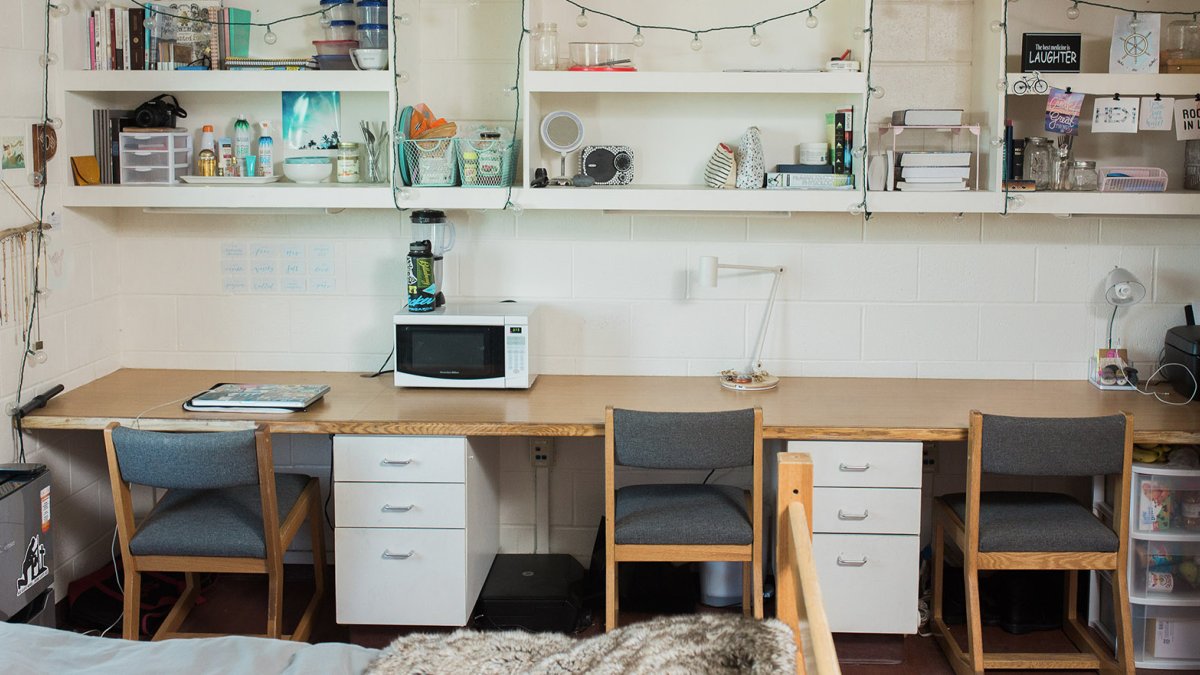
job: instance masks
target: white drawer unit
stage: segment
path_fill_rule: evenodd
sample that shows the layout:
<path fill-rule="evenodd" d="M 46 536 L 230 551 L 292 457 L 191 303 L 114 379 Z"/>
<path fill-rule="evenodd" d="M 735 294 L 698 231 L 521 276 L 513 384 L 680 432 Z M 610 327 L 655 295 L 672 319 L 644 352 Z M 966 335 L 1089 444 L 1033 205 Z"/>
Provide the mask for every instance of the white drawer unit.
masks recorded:
<path fill-rule="evenodd" d="M 337 622 L 345 624 L 416 625 L 465 626 L 498 548 L 497 452 L 484 448 L 486 440 L 455 437 L 347 436 L 334 436 L 334 475 L 336 590 Z"/>
<path fill-rule="evenodd" d="M 831 629 L 836 632 L 913 634 L 918 629 L 918 578 L 921 501 L 921 442 L 795 441 L 788 443 L 788 451 L 808 453 L 812 457 L 814 482 L 813 501 L 814 553 Z"/>

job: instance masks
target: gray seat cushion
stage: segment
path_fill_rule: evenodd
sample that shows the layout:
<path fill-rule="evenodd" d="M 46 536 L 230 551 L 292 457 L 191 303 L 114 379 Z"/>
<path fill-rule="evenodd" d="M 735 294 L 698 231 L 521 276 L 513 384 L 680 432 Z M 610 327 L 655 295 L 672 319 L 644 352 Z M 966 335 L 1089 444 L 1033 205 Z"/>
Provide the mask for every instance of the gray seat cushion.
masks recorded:
<path fill-rule="evenodd" d="M 620 544 L 749 545 L 753 540 L 753 530 L 744 490 L 733 486 L 685 484 L 630 485 L 616 491 L 614 542 Z"/>
<path fill-rule="evenodd" d="M 130 542 L 130 551 L 136 555 L 157 555 L 266 558 L 260 493 L 258 484 L 232 487 L 206 490 L 173 489 L 167 492 L 141 524 Z M 296 503 L 310 478 L 305 475 L 276 473 L 276 492 L 281 523 Z"/>
<path fill-rule="evenodd" d="M 982 492 L 981 497 L 979 551 L 984 552 L 1117 552 L 1119 542 L 1116 534 L 1073 498 L 1063 494 L 1030 492 Z M 965 493 L 944 495 L 941 499 L 965 522 Z"/>

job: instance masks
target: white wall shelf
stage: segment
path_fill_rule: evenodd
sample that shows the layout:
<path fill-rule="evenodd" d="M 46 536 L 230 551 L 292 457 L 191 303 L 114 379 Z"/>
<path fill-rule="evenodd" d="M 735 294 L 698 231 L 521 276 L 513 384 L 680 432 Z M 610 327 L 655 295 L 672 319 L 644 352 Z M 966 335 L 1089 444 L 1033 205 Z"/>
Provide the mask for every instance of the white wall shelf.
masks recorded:
<path fill-rule="evenodd" d="M 702 186 L 655 186 L 634 185 L 621 187 L 557 188 L 524 189 L 512 199 L 526 209 L 562 209 L 624 211 L 709 211 L 734 212 L 844 212 L 861 201 L 861 192 L 857 190 L 830 191 L 713 189 Z"/>
<path fill-rule="evenodd" d="M 862 94 L 866 87 L 865 74 L 856 72 L 844 73 L 816 72 L 656 72 L 648 71 L 627 73 L 607 72 L 531 71 L 527 73 L 526 86 L 531 93 L 658 93 L 723 94 L 742 93 L 765 94 Z"/>
<path fill-rule="evenodd" d="M 115 71 L 93 71 L 67 70 L 62 73 L 62 90 L 69 92 L 161 92 L 184 93 L 189 92 L 296 91 L 389 92 L 392 86 L 391 71 Z"/>
<path fill-rule="evenodd" d="M 1104 215 L 1121 214 L 1144 215 L 1179 215 L 1194 216 L 1200 213 L 1200 191 L 1177 190 L 1158 193 L 1112 193 L 1090 192 L 1023 192 L 1010 194 L 1024 199 L 1024 204 L 1020 206 L 1010 202 L 1009 211 L 1016 214 L 1053 214 Z"/>
<path fill-rule="evenodd" d="M 1130 96 L 1162 94 L 1164 96 L 1193 96 L 1200 92 L 1200 74 L 1172 74 L 1042 73 L 1042 77 L 1050 87 L 1062 89 L 1071 88 L 1073 92 L 1099 96 L 1110 96 L 1117 93 Z M 1010 93 L 1014 83 L 1030 75 L 1019 73 L 1009 73 L 1008 78 Z"/>
<path fill-rule="evenodd" d="M 867 198 L 868 209 L 873 212 L 914 213 L 994 213 L 1002 210 L 1004 196 L 1002 192 L 990 191 L 968 191 L 935 193 L 925 192 L 881 191 L 869 191 Z"/>
<path fill-rule="evenodd" d="M 304 185 L 292 183 L 278 183 L 262 186 L 136 185 L 69 186 L 64 189 L 63 206 L 76 208 L 91 207 L 167 208 L 205 209 L 228 208 L 260 208 L 281 209 L 296 208 L 351 209 L 393 208 L 391 188 L 387 185 L 373 184 L 340 185 L 336 184 Z"/>

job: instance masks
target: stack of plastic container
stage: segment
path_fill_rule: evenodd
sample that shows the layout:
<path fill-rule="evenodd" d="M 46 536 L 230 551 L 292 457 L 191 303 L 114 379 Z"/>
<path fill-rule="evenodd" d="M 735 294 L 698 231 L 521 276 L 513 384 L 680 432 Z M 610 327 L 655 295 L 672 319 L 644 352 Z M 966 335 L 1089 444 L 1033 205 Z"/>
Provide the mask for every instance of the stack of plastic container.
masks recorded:
<path fill-rule="evenodd" d="M 362 49 L 388 49 L 388 39 L 387 0 L 359 0 L 357 4 L 358 15 L 357 38 Z"/>
<path fill-rule="evenodd" d="M 316 59 L 320 70 L 352 70 L 353 66 L 351 61 L 350 50 L 360 46 L 356 37 L 356 22 L 354 18 L 354 9 L 353 0 L 320 0 L 320 6 L 323 11 L 321 20 L 326 39 L 313 42 L 317 52 Z"/>

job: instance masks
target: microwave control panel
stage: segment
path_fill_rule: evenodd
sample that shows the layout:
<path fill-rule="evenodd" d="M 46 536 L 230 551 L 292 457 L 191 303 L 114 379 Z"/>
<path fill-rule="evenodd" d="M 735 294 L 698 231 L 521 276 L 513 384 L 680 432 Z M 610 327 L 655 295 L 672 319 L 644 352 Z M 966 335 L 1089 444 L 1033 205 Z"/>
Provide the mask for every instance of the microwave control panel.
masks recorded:
<path fill-rule="evenodd" d="M 527 346 L 528 338 L 526 332 L 528 326 L 507 326 L 505 340 L 506 346 L 506 375 L 518 375 L 524 373 L 527 367 L 526 361 L 528 352 Z"/>

